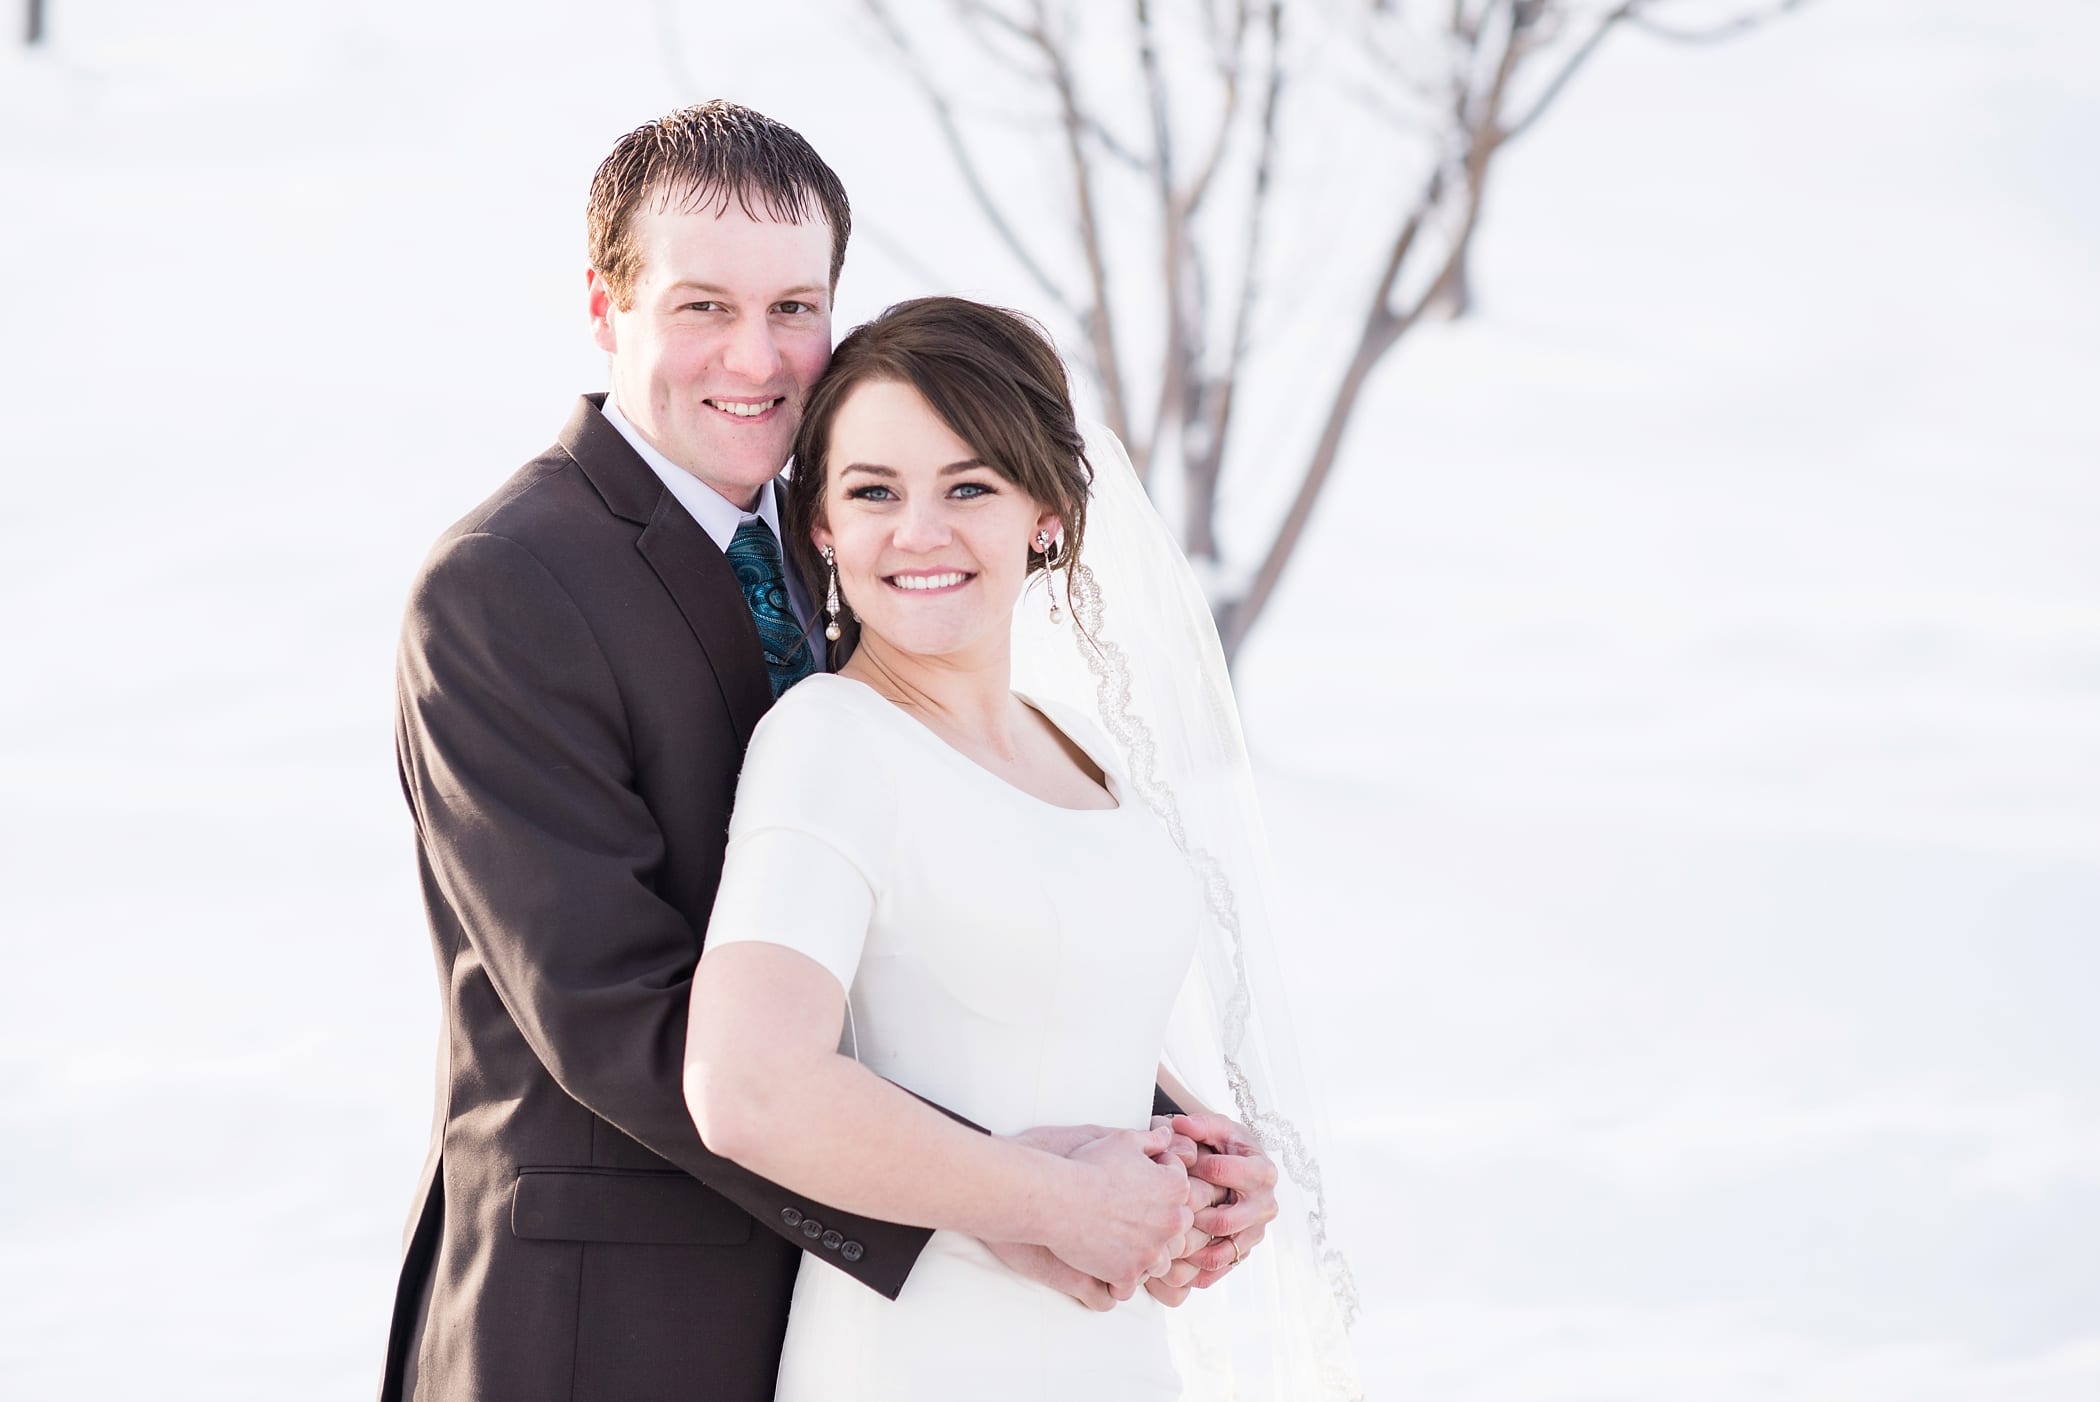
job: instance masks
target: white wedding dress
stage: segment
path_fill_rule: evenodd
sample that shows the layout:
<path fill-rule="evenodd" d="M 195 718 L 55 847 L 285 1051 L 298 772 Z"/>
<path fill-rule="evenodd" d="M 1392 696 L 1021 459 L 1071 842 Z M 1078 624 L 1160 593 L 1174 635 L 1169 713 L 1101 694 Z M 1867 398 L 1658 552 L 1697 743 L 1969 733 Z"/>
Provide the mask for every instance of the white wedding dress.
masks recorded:
<path fill-rule="evenodd" d="M 832 972 L 849 992 L 848 1050 L 873 1071 L 997 1133 L 1070 1122 L 1145 1128 L 1168 1019 L 1190 965 L 1203 905 L 1197 883 L 1156 816 L 1128 792 L 1112 747 L 1087 720 L 1056 706 L 1039 708 L 1102 767 L 1119 808 L 1086 812 L 1055 807 L 1005 783 L 863 684 L 823 673 L 804 680 L 775 705 L 755 734 L 741 777 L 721 891 L 708 944 L 757 939 L 800 950 Z M 806 1256 L 796 1286 L 776 1396 L 786 1402 L 871 1402 L 875 1399 L 1167 1399 L 1181 1396 L 1162 1308 L 1146 1294 L 1101 1314 L 1007 1270 L 974 1238 L 936 1231 L 895 1302 Z"/>

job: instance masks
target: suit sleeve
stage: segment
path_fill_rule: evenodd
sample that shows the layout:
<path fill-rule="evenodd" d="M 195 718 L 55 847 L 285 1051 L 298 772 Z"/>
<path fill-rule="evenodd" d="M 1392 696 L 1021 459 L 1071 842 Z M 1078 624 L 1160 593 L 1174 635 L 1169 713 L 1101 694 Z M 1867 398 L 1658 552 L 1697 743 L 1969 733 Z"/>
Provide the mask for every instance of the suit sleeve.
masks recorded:
<path fill-rule="evenodd" d="M 864 1245 L 859 1261 L 814 1253 L 894 1298 L 930 1233 L 830 1210 L 706 1151 L 684 1105 L 682 1071 L 689 990 L 700 941 L 684 916 L 655 893 L 649 876 L 663 860 L 664 837 L 634 783 L 632 745 L 616 679 L 583 614 L 552 574 L 524 547 L 504 537 L 472 533 L 445 542 L 426 567 L 410 601 L 399 666 L 400 756 L 405 787 L 441 892 L 523 1038 L 563 1091 L 599 1117 L 748 1210 L 759 1222 L 807 1250 L 816 1244 L 799 1227 L 818 1219 Z"/>

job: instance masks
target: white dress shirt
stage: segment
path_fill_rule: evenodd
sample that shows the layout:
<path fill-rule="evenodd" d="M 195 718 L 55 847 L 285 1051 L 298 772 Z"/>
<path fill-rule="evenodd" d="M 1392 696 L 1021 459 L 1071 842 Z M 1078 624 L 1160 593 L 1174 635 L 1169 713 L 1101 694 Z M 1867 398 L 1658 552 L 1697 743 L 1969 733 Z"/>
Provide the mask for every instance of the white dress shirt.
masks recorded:
<path fill-rule="evenodd" d="M 621 412 L 609 394 L 602 408 L 603 417 L 618 431 L 725 555 L 738 528 L 747 520 L 762 520 L 779 547 L 782 537 L 775 482 L 770 479 L 761 487 L 754 511 L 744 511 L 655 448 Z M 785 583 L 797 620 L 809 631 L 815 610 L 793 565 L 787 564 L 788 552 L 782 547 Z M 811 630 L 810 643 L 820 671 L 826 666 L 822 632 Z"/>

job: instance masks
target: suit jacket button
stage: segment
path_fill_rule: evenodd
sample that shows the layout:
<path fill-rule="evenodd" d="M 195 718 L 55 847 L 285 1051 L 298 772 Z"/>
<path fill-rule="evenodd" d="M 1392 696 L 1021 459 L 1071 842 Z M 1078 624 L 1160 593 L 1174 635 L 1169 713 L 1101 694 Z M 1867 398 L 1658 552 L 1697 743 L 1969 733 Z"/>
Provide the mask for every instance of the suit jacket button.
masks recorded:
<path fill-rule="evenodd" d="M 801 1224 L 801 1233 L 807 1238 L 815 1240 L 822 1236 L 825 1229 L 819 1221 L 813 1218 L 804 1218 Z"/>
<path fill-rule="evenodd" d="M 824 1248 L 831 1250 L 839 1250 L 844 1240 L 842 1233 L 836 1230 L 827 1230 L 822 1234 L 821 1243 Z"/>
<path fill-rule="evenodd" d="M 853 1262 L 860 1260 L 864 1254 L 864 1249 L 861 1243 L 851 1240 L 844 1240 L 838 1249 L 844 1261 Z"/>
<path fill-rule="evenodd" d="M 781 1219 L 786 1226 L 792 1229 L 800 1226 L 803 1220 L 803 1214 L 795 1208 L 788 1207 L 781 1210 Z"/>

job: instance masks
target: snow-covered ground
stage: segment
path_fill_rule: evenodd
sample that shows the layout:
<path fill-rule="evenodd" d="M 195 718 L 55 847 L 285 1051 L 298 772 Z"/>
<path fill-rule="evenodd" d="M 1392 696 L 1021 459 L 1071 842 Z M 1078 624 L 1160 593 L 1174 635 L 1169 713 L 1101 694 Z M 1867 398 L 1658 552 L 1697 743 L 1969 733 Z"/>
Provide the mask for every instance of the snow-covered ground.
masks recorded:
<path fill-rule="evenodd" d="M 1509 161 L 1477 252 L 1478 317 L 1410 340 L 1385 369 L 1300 563 L 1243 662 L 1243 701 L 1270 803 L 1314 1051 L 1334 1100 L 1333 1188 L 1368 1304 L 1358 1346 L 1373 1395 L 1457 1402 L 2093 1402 L 2100 1392 L 2100 511 L 2100 428 L 2080 406 L 2100 379 L 2100 13 L 2081 1 L 1821 0 L 1779 26 L 1713 50 L 1618 42 Z M 842 170 L 868 234 L 848 267 L 841 324 L 925 287 L 910 263 L 954 269 L 957 289 L 1029 301 L 956 199 L 906 95 L 825 0 L 721 14 L 646 2 L 287 6 L 249 0 L 54 0 L 47 51 L 0 51 L 0 404 L 7 435 L 0 531 L 0 909 L 9 977 L 0 983 L 0 1392 L 10 1397 L 364 1398 L 375 1384 L 401 1221 L 425 1141 L 436 1004 L 389 745 L 391 644 L 404 584 L 432 535 L 554 433 L 574 392 L 601 383 L 579 312 L 582 189 L 617 134 L 684 99 L 729 94 L 797 124 Z"/>

